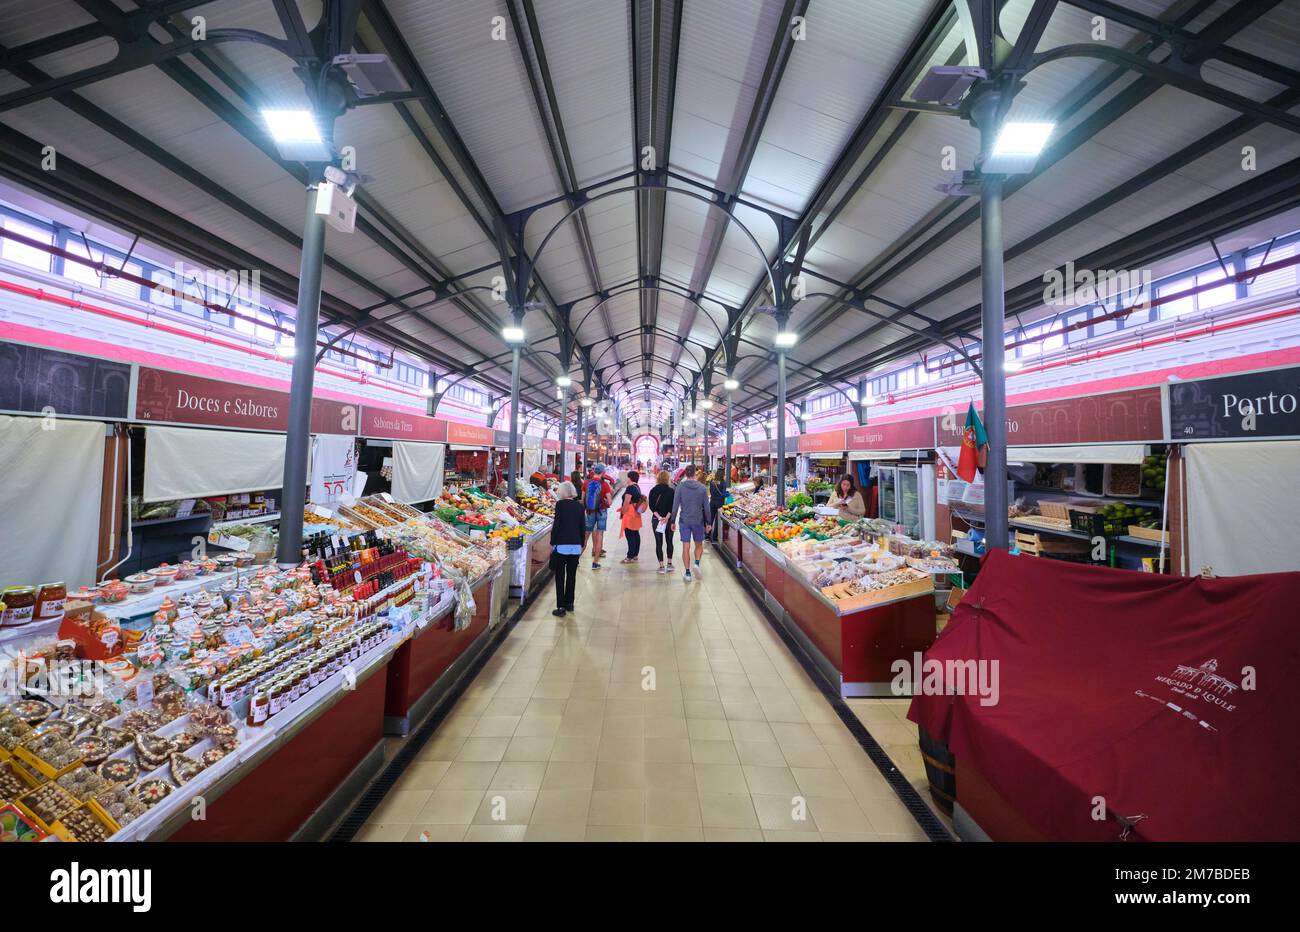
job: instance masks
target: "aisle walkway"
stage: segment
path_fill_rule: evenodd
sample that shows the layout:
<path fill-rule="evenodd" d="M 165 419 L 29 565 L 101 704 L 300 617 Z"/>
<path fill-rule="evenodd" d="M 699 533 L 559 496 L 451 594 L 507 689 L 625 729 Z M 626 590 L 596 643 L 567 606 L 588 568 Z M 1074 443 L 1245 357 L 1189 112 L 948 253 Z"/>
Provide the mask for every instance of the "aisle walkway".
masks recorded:
<path fill-rule="evenodd" d="M 674 576 L 656 576 L 652 534 L 645 530 L 640 564 L 620 566 L 625 547 L 612 519 L 605 564 L 593 573 L 588 555 L 579 574 L 576 615 L 553 618 L 553 589 L 547 589 L 498 649 L 359 834 L 356 840 L 760 840 L 775 841 L 926 840 L 918 826 L 725 566 L 706 548 L 703 581 L 685 584 L 679 552 Z"/>

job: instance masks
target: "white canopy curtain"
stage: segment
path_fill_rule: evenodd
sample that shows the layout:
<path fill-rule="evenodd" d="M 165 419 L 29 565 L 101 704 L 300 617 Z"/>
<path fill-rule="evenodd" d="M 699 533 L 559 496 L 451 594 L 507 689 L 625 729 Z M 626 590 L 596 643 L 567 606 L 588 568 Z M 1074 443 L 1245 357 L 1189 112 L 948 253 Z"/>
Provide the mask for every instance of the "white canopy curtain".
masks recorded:
<path fill-rule="evenodd" d="M 446 445 L 439 443 L 430 443 L 406 441 L 393 441 L 393 497 L 400 502 L 408 504 L 432 500 L 441 495 L 443 487 Z"/>
<path fill-rule="evenodd" d="M 1008 446 L 1007 457 L 1010 462 L 1039 463 L 1116 464 L 1141 464 L 1147 454 L 1147 447 L 1143 444 L 1083 444 L 1077 445 L 1042 446 Z"/>
<path fill-rule="evenodd" d="M 1217 577 L 1300 570 L 1300 549 L 1296 546 L 1300 515 L 1300 499 L 1286 491 L 1295 487 L 1296 476 L 1300 474 L 1300 441 L 1252 441 L 1191 444 L 1185 448 L 1187 476 L 1187 573 L 1197 575 L 1207 565 Z"/>
<path fill-rule="evenodd" d="M 280 488 L 283 482 L 286 438 L 284 434 L 148 426 L 145 433 L 146 438 L 143 501 L 149 502 L 258 491 Z"/>
<path fill-rule="evenodd" d="M 537 471 L 541 464 L 542 457 L 540 448 L 525 448 L 523 452 L 523 457 L 521 477 L 525 479 Z"/>
<path fill-rule="evenodd" d="M 64 581 L 70 589 L 95 583 L 106 428 L 102 422 L 34 417 L 0 416 L 0 512 L 4 517 L 5 532 L 0 534 L 0 567 L 4 585 L 35 585 L 50 581 Z"/>

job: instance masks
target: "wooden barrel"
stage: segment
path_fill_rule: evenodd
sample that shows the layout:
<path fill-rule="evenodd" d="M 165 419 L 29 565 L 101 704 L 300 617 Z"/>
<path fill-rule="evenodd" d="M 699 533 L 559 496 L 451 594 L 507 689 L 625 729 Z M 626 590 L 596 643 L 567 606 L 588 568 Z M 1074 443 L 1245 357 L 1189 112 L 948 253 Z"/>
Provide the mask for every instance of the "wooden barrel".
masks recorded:
<path fill-rule="evenodd" d="M 918 728 L 920 749 L 924 762 L 930 793 L 935 803 L 945 814 L 952 815 L 956 794 L 955 761 L 946 744 L 936 739 L 922 728 Z"/>

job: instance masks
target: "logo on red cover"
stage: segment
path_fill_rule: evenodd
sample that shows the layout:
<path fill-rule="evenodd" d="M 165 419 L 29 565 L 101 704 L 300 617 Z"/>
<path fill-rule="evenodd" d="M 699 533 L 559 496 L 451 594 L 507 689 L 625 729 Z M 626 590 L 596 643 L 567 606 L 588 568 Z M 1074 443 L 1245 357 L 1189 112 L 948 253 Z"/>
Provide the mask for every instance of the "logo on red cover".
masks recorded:
<path fill-rule="evenodd" d="M 1202 713 L 1210 713 L 1216 708 L 1229 713 L 1237 709 L 1237 704 L 1231 700 L 1242 685 L 1218 674 L 1218 659 L 1210 659 L 1197 666 L 1182 664 L 1176 666 L 1171 674 L 1155 676 L 1156 681 L 1164 686 L 1182 701 L 1176 701 L 1149 694 L 1140 689 L 1136 691 L 1137 695 L 1159 703 L 1169 709 L 1211 731 L 1218 731 L 1216 727 L 1202 717 Z"/>

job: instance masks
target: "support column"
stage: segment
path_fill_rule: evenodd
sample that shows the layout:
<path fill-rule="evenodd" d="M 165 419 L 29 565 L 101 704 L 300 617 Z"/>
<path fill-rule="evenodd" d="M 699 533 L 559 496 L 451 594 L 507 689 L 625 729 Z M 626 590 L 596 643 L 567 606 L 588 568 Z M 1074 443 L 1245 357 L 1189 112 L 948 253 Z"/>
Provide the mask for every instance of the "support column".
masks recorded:
<path fill-rule="evenodd" d="M 727 397 L 726 430 L 725 434 L 724 465 L 724 488 L 729 489 L 732 458 L 734 393 L 728 390 Z M 729 373 L 728 378 L 732 378 Z"/>
<path fill-rule="evenodd" d="M 316 213 L 317 184 L 313 182 L 306 190 L 306 209 L 300 267 L 295 337 L 282 489 L 280 529 L 277 558 L 280 563 L 296 564 L 301 563 L 305 492 L 308 481 L 307 470 L 311 439 L 311 413 L 325 237 L 324 217 Z"/>
<path fill-rule="evenodd" d="M 581 441 L 582 457 L 581 471 L 584 477 L 589 466 L 589 444 L 588 433 L 586 429 L 584 413 L 587 409 L 579 404 L 577 415 L 577 426 L 578 436 Z"/>
<path fill-rule="evenodd" d="M 776 485 L 777 505 L 783 508 L 785 504 L 785 451 L 786 429 L 786 349 L 777 348 L 778 379 L 777 416 L 777 458 Z"/>
<path fill-rule="evenodd" d="M 988 442 L 985 481 L 985 534 L 987 548 L 1008 548 L 1008 507 L 1006 487 L 1005 350 L 1005 303 L 1002 213 L 1003 175 L 984 174 L 980 184 L 981 264 L 982 305 L 981 358 L 984 411 L 983 416 Z M 972 113 L 981 134 L 981 153 L 986 156 L 992 151 L 998 130 L 997 115 L 1001 94 L 988 90 L 975 101 Z"/>
<path fill-rule="evenodd" d="M 521 347 L 515 344 L 512 348 L 511 379 L 511 394 L 509 424 L 509 434 L 506 497 L 513 497 L 515 489 L 516 471 L 516 458 L 519 447 L 518 427 L 519 423 Z"/>
<path fill-rule="evenodd" d="M 561 399 L 559 426 L 560 436 L 560 443 L 559 458 L 556 473 L 561 476 L 565 475 L 567 442 L 567 432 L 566 428 L 567 416 L 568 394 L 563 392 Z"/>

